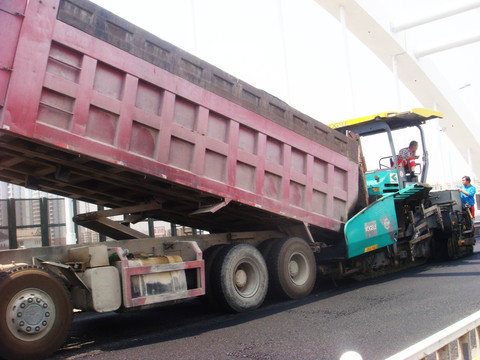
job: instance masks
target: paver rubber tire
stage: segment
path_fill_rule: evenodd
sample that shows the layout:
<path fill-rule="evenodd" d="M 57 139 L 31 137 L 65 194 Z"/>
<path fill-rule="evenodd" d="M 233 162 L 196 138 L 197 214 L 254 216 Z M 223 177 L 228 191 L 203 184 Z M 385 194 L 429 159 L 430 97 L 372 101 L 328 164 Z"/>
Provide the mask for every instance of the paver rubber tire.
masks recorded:
<path fill-rule="evenodd" d="M 447 252 L 446 250 L 447 258 L 448 260 L 452 260 L 456 259 L 457 255 L 457 253 L 456 244 L 457 240 L 455 236 L 451 236 L 448 240 L 446 245 L 447 247 Z"/>
<path fill-rule="evenodd" d="M 293 237 L 277 241 L 273 243 L 267 258 L 267 265 L 269 273 L 269 285 L 270 283 L 269 297 L 275 299 L 279 298 L 284 299 L 298 299 L 309 295 L 313 289 L 316 281 L 316 264 L 314 254 L 304 239 Z"/>
<path fill-rule="evenodd" d="M 266 264 L 259 250 L 252 246 L 247 244 L 226 245 L 217 255 L 213 266 L 212 281 L 213 291 L 219 303 L 225 310 L 235 312 L 242 312 L 255 309 L 262 305 L 268 290 L 268 274 Z"/>
<path fill-rule="evenodd" d="M 8 359 L 41 359 L 53 353 L 65 341 L 70 329 L 72 318 L 72 307 L 69 294 L 63 282 L 55 275 L 44 269 L 31 266 L 26 266 L 3 274 L 0 278 L 0 355 Z"/>
<path fill-rule="evenodd" d="M 434 230 L 434 234 L 431 240 L 431 251 L 432 249 L 431 259 L 436 262 L 446 261 L 449 257 L 448 252 L 449 254 L 448 243 L 449 243 L 451 234 L 438 229 Z"/>
<path fill-rule="evenodd" d="M 474 252 L 474 246 L 472 245 L 468 245 L 467 248 L 467 255 L 472 255 Z"/>

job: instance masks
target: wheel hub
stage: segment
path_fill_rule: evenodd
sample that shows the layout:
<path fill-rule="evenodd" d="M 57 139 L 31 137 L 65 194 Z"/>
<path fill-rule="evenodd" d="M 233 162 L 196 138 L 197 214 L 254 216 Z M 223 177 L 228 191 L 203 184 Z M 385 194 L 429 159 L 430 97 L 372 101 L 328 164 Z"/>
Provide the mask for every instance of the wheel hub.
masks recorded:
<path fill-rule="evenodd" d="M 235 274 L 235 283 L 238 288 L 243 288 L 247 283 L 247 276 L 246 272 L 242 269 L 237 269 L 236 273 Z"/>
<path fill-rule="evenodd" d="M 289 262 L 288 270 L 291 277 L 294 278 L 298 276 L 299 272 L 299 266 L 297 262 L 293 260 Z"/>
<path fill-rule="evenodd" d="M 292 282 L 298 286 L 302 286 L 308 279 L 310 273 L 308 269 L 307 262 L 308 262 L 306 258 L 303 254 L 299 252 L 295 252 L 290 256 L 288 264 L 288 273 Z"/>
<path fill-rule="evenodd" d="M 15 326 L 17 331 L 20 331 L 26 334 L 34 335 L 40 333 L 48 326 L 51 319 L 51 310 L 46 300 L 39 294 L 30 294 L 28 295 L 20 296 L 11 304 L 9 317 L 11 322 Z"/>

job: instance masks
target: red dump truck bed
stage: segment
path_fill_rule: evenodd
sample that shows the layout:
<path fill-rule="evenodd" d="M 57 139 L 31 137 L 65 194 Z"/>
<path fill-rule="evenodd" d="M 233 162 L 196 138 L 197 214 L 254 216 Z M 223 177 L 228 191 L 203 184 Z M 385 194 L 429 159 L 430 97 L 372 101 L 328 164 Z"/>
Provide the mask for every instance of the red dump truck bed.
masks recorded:
<path fill-rule="evenodd" d="M 87 1 L 78 0 L 0 0 L 0 151 L 0 180 L 110 207 L 126 206 L 152 202 L 162 203 L 154 215 L 165 220 L 215 232 L 269 229 L 285 223 L 305 223 L 319 229 L 339 230 L 356 204 L 358 191 L 357 143 L 299 112 L 274 97 L 239 80 Z"/>

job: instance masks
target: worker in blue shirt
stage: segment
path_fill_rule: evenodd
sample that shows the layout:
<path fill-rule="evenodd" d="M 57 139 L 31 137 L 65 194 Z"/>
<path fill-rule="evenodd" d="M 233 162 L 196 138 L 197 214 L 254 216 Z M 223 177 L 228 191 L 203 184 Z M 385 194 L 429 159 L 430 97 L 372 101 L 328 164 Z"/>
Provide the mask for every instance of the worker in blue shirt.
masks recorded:
<path fill-rule="evenodd" d="M 475 198 L 476 188 L 472 185 L 470 184 L 471 180 L 469 176 L 464 176 L 462 179 L 462 184 L 458 189 L 461 195 L 461 198 L 462 206 L 469 205 L 472 218 L 475 216 L 475 208 L 474 206 L 475 202 Z"/>

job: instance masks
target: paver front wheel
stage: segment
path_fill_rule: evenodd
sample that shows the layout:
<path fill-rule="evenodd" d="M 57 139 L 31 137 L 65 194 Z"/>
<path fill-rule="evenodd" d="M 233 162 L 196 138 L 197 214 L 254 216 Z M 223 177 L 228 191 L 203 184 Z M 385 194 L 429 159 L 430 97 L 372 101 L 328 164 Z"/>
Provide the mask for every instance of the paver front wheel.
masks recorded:
<path fill-rule="evenodd" d="M 72 307 L 69 295 L 63 283 L 52 274 L 43 269 L 29 266 L 9 272 L 0 277 L 0 354 L 7 359 L 41 359 L 54 352 L 64 341 L 69 332 L 72 319 Z"/>

